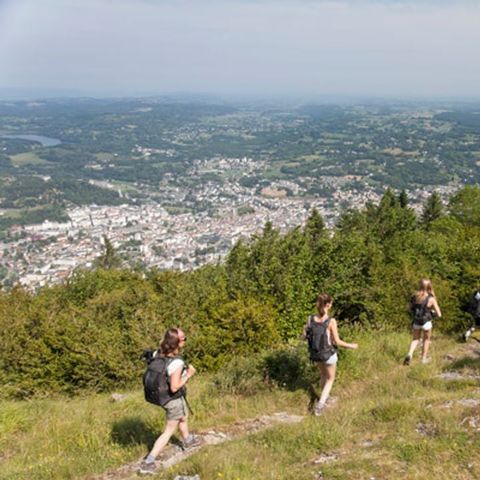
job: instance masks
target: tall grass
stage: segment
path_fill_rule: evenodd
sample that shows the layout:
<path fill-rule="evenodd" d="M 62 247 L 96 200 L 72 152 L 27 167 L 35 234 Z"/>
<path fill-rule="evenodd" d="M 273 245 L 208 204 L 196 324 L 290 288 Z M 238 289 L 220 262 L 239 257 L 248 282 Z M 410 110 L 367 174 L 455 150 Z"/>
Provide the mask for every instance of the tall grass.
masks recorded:
<path fill-rule="evenodd" d="M 480 462 L 477 455 L 480 445 L 478 433 L 463 420 L 468 417 L 480 417 L 480 408 L 461 406 L 456 400 L 478 396 L 478 382 L 447 382 L 435 377 L 445 368 L 442 360 L 445 353 L 459 347 L 447 338 L 435 338 L 432 347 L 433 364 L 422 366 L 415 358 L 412 367 L 403 367 L 401 363 L 410 339 L 408 334 L 344 332 L 346 339 L 358 341 L 360 348 L 356 351 L 341 351 L 337 379 L 332 393 L 339 398 L 337 405 L 318 418 L 307 416 L 301 424 L 280 426 L 216 446 L 207 447 L 180 465 L 158 475 L 159 479 L 171 479 L 177 474 L 199 474 L 202 480 L 217 479 L 313 479 L 320 469 L 325 479 L 377 478 L 400 479 L 430 478 L 440 474 L 457 480 L 480 478 Z M 164 420 L 160 409 L 145 403 L 141 391 L 129 392 L 126 401 L 111 403 L 109 394 L 22 402 L 5 401 L 0 403 L 0 480 L 33 480 L 85 478 L 117 467 L 143 456 L 162 429 Z M 318 391 L 316 370 L 306 361 L 305 345 L 292 346 L 234 362 L 218 372 L 215 377 L 199 376 L 193 380 L 190 390 L 190 400 L 195 413 L 190 422 L 194 430 L 227 429 L 230 423 L 282 410 L 306 415 L 312 387 Z M 465 372 L 480 372 L 480 366 L 474 362 L 456 363 Z M 325 453 L 336 455 L 336 460 L 322 464 L 313 463 Z"/>

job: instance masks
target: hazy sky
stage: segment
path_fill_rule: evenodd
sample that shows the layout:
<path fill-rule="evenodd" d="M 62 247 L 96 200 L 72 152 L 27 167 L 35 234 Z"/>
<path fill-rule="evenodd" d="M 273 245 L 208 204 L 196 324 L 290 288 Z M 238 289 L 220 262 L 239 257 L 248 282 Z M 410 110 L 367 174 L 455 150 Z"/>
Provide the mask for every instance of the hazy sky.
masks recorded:
<path fill-rule="evenodd" d="M 348 1 L 276 0 L 0 0 L 0 88 L 67 89 L 92 94 L 122 94 L 188 92 L 231 94 L 352 95 L 480 96 L 480 1 L 404 0 L 352 0 Z"/>

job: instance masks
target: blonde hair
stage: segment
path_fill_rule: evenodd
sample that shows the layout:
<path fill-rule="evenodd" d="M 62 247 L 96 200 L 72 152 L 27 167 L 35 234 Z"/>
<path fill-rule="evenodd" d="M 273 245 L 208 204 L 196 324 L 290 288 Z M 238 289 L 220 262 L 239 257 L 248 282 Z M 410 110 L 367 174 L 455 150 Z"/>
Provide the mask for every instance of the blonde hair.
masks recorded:
<path fill-rule="evenodd" d="M 435 294 L 433 289 L 432 282 L 428 279 L 425 278 L 421 279 L 419 283 L 418 290 L 416 293 L 416 297 L 419 298 L 425 298 L 428 294 L 435 298 Z"/>

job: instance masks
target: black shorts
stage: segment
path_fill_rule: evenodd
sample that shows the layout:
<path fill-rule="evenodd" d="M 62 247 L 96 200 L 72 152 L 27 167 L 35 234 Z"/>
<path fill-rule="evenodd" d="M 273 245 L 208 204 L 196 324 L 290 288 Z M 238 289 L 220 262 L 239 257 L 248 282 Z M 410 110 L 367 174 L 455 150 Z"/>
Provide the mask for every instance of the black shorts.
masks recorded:
<path fill-rule="evenodd" d="M 474 317 L 475 326 L 478 327 L 480 327 L 480 317 Z"/>

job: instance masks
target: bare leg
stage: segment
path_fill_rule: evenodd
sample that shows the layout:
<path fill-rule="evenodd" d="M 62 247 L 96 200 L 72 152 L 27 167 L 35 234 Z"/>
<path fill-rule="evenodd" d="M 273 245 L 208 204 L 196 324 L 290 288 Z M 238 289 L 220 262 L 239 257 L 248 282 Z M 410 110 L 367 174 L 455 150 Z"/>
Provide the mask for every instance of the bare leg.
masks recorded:
<path fill-rule="evenodd" d="M 426 360 L 430 344 L 432 330 L 431 329 L 423 332 L 423 343 L 422 356 L 422 360 Z"/>
<path fill-rule="evenodd" d="M 171 437 L 179 424 L 179 420 L 168 420 L 166 424 L 164 432 L 159 436 L 154 445 L 149 455 L 150 456 L 157 457 L 160 452 L 168 443 Z"/>
<path fill-rule="evenodd" d="M 470 336 L 472 335 L 475 330 L 476 325 L 474 324 L 464 333 L 463 337 L 464 341 L 467 341 Z"/>
<path fill-rule="evenodd" d="M 326 380 L 326 372 L 324 366 L 325 365 L 321 362 L 319 362 L 318 365 L 319 372 L 320 378 L 320 389 L 323 390 Z"/>
<path fill-rule="evenodd" d="M 189 436 L 188 421 L 186 416 L 180 419 L 178 427 L 180 432 L 183 439 L 184 440 L 186 440 Z"/>
<path fill-rule="evenodd" d="M 410 348 L 408 354 L 409 357 L 412 357 L 414 352 L 417 347 L 418 346 L 421 334 L 421 330 L 415 330 L 414 328 L 413 333 L 413 339 L 410 345 Z"/>
<path fill-rule="evenodd" d="M 331 365 L 321 364 L 322 372 L 322 378 L 325 379 L 323 383 L 322 391 L 319 402 L 321 404 L 325 404 L 329 396 L 335 379 L 336 369 L 336 365 Z"/>

